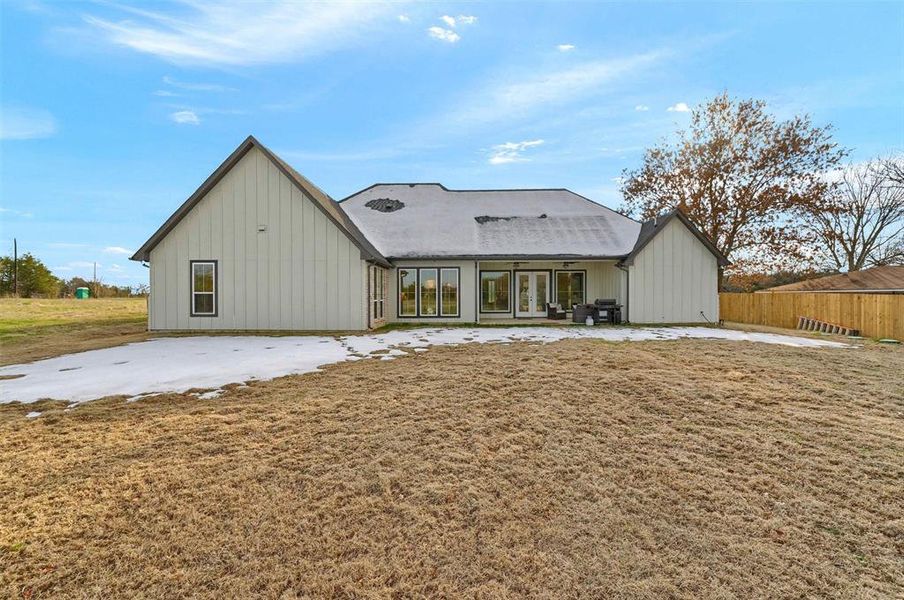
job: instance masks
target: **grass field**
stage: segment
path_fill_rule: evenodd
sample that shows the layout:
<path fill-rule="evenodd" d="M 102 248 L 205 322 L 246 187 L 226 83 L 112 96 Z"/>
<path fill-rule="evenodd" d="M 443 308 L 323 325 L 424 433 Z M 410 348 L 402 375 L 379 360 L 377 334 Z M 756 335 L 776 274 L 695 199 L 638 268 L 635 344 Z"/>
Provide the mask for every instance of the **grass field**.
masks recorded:
<path fill-rule="evenodd" d="M 147 307 L 145 298 L 118 298 L 81 300 L 69 299 L 35 299 L 1 298 L 0 303 L 0 364 L 9 364 L 29 361 L 67 353 L 111 346 L 146 339 Z"/>
<path fill-rule="evenodd" d="M 215 401 L 174 394 L 136 402 L 96 401 L 68 411 L 57 405 L 0 406 L 0 499 L 0 593 L 9 597 L 485 597 L 900 597 L 904 565 L 904 350 L 870 343 L 860 350 L 809 349 L 704 340 L 622 343 L 576 340 L 541 346 L 530 344 L 443 347 L 389 361 L 345 363 L 314 373 L 233 388 Z M 45 412 L 39 419 L 24 418 L 33 409 Z"/>

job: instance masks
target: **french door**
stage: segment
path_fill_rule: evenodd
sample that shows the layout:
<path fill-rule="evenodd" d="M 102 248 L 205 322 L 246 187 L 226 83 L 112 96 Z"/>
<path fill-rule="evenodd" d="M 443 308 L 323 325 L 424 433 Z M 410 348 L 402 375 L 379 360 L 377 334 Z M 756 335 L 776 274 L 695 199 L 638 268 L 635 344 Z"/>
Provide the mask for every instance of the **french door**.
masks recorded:
<path fill-rule="evenodd" d="M 545 271 L 516 271 L 516 296 L 515 317 L 543 317 L 547 315 L 546 305 L 549 301 L 549 273 Z"/>

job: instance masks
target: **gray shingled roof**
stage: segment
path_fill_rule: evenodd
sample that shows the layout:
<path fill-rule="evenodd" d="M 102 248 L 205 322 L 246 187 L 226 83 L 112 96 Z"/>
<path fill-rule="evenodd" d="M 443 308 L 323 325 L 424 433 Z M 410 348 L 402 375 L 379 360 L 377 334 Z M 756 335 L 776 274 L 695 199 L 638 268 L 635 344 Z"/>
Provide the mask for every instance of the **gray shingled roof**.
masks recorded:
<path fill-rule="evenodd" d="M 422 184 L 377 184 L 340 201 L 341 206 L 358 228 L 383 256 L 392 258 L 441 257 L 559 257 L 616 258 L 627 256 L 636 245 L 641 224 L 573 192 L 563 189 L 491 190 L 455 191 L 434 183 Z M 372 202 L 376 200 L 393 200 L 405 206 L 386 212 L 386 206 L 399 206 L 396 202 Z"/>
<path fill-rule="evenodd" d="M 365 189 L 338 203 L 250 135 L 150 238 L 130 259 L 149 260 L 150 252 L 229 170 L 253 147 L 257 147 L 358 246 L 364 259 L 389 267 L 388 258 L 437 258 L 448 257 L 484 259 L 602 258 L 621 259 L 627 264 L 676 215 L 718 257 L 721 264 L 729 264 L 708 239 L 678 210 L 642 224 L 566 189 L 450 190 L 437 183 L 409 184 L 378 184 Z"/>

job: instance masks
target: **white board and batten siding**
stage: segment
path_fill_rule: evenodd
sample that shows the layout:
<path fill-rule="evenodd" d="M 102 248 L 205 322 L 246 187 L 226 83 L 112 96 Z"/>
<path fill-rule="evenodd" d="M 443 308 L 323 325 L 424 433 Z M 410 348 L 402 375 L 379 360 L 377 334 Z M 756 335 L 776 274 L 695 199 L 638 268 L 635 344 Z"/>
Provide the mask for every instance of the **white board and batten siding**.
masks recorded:
<path fill-rule="evenodd" d="M 708 320 L 714 322 L 718 321 L 718 260 L 697 237 L 678 219 L 672 219 L 640 252 L 629 267 L 629 318 L 632 323 L 702 323 Z"/>
<path fill-rule="evenodd" d="M 367 328 L 366 302 L 367 266 L 358 247 L 257 148 L 252 148 L 150 252 L 150 276 L 151 290 L 149 325 L 152 330 L 359 330 Z M 191 317 L 190 261 L 197 260 L 217 260 L 217 315 L 213 317 Z"/>

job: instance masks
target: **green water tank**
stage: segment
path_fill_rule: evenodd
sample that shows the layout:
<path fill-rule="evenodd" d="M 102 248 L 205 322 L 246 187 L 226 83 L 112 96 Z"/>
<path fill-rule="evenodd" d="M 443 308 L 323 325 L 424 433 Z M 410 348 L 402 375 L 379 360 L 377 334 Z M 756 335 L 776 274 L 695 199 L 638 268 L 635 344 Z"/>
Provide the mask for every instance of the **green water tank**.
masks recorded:
<path fill-rule="evenodd" d="M 85 299 L 89 298 L 90 294 L 89 288 L 85 287 L 78 287 L 75 292 L 75 299 Z"/>

